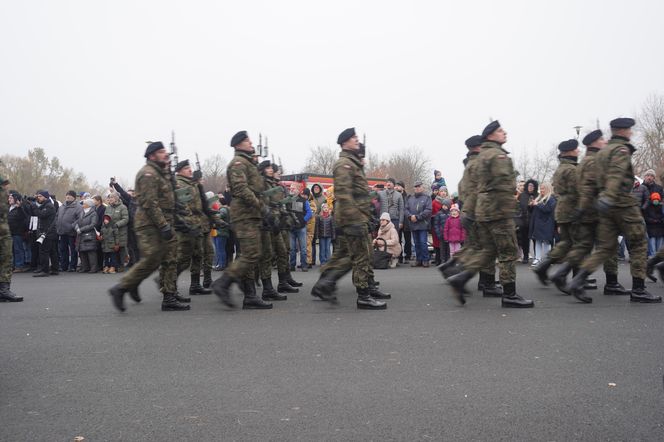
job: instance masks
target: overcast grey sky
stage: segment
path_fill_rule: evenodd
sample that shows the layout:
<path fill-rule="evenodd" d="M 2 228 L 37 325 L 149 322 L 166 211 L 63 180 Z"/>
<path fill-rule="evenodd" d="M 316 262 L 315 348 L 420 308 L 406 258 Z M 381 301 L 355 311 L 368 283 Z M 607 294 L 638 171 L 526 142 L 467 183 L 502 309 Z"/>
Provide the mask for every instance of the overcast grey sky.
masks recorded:
<path fill-rule="evenodd" d="M 247 129 L 255 140 L 259 131 L 269 135 L 271 150 L 282 159 L 288 171 L 299 171 L 311 146 L 333 145 L 340 130 L 353 125 L 367 135 L 368 149 L 388 153 L 418 145 L 455 188 L 462 171 L 463 141 L 483 128 L 491 118 L 498 118 L 509 133 L 508 150 L 542 149 L 574 135 L 572 127 L 578 124 L 591 129 L 598 117 L 604 128 L 613 117 L 634 114 L 649 94 L 664 92 L 664 60 L 662 56 L 664 1 L 613 1 L 366 1 L 143 1 L 57 1 L 3 2 L 0 17 L 1 59 L 0 141 L 4 153 L 22 155 L 37 145 L 89 178 L 104 183 L 112 174 L 131 182 L 143 160 L 144 140 L 169 139 L 171 129 L 175 130 L 182 158 L 220 153 L 230 160 L 229 138 L 238 130 Z"/>

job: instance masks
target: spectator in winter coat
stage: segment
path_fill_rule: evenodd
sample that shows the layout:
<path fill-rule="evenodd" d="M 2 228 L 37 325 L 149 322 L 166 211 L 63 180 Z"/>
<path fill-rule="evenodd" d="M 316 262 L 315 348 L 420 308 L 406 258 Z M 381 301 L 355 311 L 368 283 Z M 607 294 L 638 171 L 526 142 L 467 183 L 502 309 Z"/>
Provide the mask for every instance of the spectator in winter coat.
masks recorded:
<path fill-rule="evenodd" d="M 649 202 L 650 196 L 650 192 L 647 186 L 641 184 L 639 180 L 635 178 L 634 185 L 633 184 L 632 194 L 638 202 L 639 207 L 643 211 L 647 206 Z"/>
<path fill-rule="evenodd" d="M 315 233 L 316 229 L 316 219 L 315 215 L 318 211 L 317 201 L 312 195 L 310 189 L 304 188 L 304 195 L 307 197 L 312 215 L 308 220 L 306 225 L 307 255 L 307 262 L 308 268 L 312 268 L 316 260 L 316 237 Z"/>
<path fill-rule="evenodd" d="M 76 248 L 76 232 L 73 227 L 78 220 L 82 211 L 82 206 L 76 202 L 76 192 L 71 190 L 66 193 L 65 202 L 61 205 L 57 211 L 56 231 L 59 237 L 59 253 L 60 261 L 59 265 L 61 271 L 75 272 L 78 264 L 78 254 Z"/>
<path fill-rule="evenodd" d="M 34 274 L 33 277 L 47 277 L 51 275 L 57 275 L 59 267 L 57 246 L 58 240 L 58 236 L 56 228 L 56 210 L 47 190 L 38 190 L 35 202 L 32 209 L 32 214 L 38 218 L 37 237 L 37 242 L 39 245 L 39 272 Z"/>
<path fill-rule="evenodd" d="M 117 252 L 120 248 L 119 243 L 119 231 L 116 225 L 113 224 L 110 215 L 104 215 L 101 230 L 102 242 L 102 249 L 104 258 L 103 263 L 103 273 L 107 273 L 114 274 L 118 265 L 117 258 Z"/>
<path fill-rule="evenodd" d="M 323 189 L 321 185 L 316 183 L 311 186 L 311 196 L 315 201 L 317 210 L 316 210 L 315 214 L 318 215 L 322 212 L 322 204 L 326 202 L 326 197 L 324 193 Z"/>
<path fill-rule="evenodd" d="M 83 201 L 82 209 L 78 219 L 75 225 L 75 229 L 78 235 L 77 240 L 79 253 L 81 260 L 81 267 L 79 272 L 86 273 L 97 273 L 99 270 L 97 258 L 97 242 L 95 229 L 97 224 L 97 215 L 94 206 L 94 201 L 91 197 Z"/>
<path fill-rule="evenodd" d="M 290 205 L 290 210 L 294 213 L 295 223 L 291 228 L 290 235 L 290 261 L 291 271 L 295 270 L 298 250 L 300 253 L 300 269 L 304 272 L 308 271 L 307 256 L 307 232 L 306 227 L 307 223 L 312 216 L 312 212 L 308 200 L 307 196 L 299 183 L 292 183 L 290 189 L 290 194 L 297 197 Z"/>
<path fill-rule="evenodd" d="M 650 193 L 650 201 L 644 212 L 649 245 L 648 250 L 650 257 L 656 253 L 664 244 L 664 215 L 662 207 L 661 194 L 657 192 Z"/>
<path fill-rule="evenodd" d="M 401 254 L 401 246 L 399 242 L 399 235 L 394 225 L 391 221 L 391 217 L 389 213 L 385 212 L 380 215 L 380 224 L 377 236 L 373 241 L 374 246 L 382 247 L 385 240 L 386 250 L 391 256 L 390 261 L 390 267 L 393 268 L 397 265 L 399 255 Z"/>
<path fill-rule="evenodd" d="M 417 181 L 414 186 L 414 194 L 409 197 L 406 203 L 406 214 L 415 245 L 416 253 L 416 261 L 411 265 L 414 267 L 422 266 L 429 267 L 428 236 L 429 226 L 432 210 L 432 205 L 431 198 L 424 191 L 423 184 L 421 181 Z"/>
<path fill-rule="evenodd" d="M 109 205 L 106 207 L 105 214 L 110 216 L 113 224 L 114 224 L 118 227 L 119 235 L 119 241 L 120 249 L 118 252 L 118 266 L 116 271 L 121 272 L 123 271 L 125 262 L 128 255 L 127 249 L 129 216 L 127 207 L 120 201 L 120 196 L 116 193 L 112 193 L 108 195 Z"/>
<path fill-rule="evenodd" d="M 446 182 L 442 175 L 441 171 L 437 170 L 434 170 L 434 179 L 431 185 L 431 189 L 432 193 L 437 193 L 437 190 L 441 187 L 446 187 Z"/>
<path fill-rule="evenodd" d="M 450 256 L 452 257 L 461 248 L 462 244 L 465 240 L 465 231 L 461 224 L 461 220 L 459 216 L 459 209 L 457 205 L 453 205 L 450 210 L 450 216 L 445 223 L 444 232 L 444 239 L 448 242 L 450 250 Z"/>
<path fill-rule="evenodd" d="M 447 243 L 443 237 L 443 230 L 445 221 L 449 214 L 449 209 L 451 206 L 451 201 L 449 200 L 446 187 L 441 187 L 432 202 L 432 244 L 435 252 L 434 265 L 439 265 L 449 259 L 449 248 Z"/>
<path fill-rule="evenodd" d="M 541 260 L 545 258 L 550 250 L 554 240 L 555 230 L 555 222 L 554 213 L 556 204 L 556 200 L 552 193 L 551 186 L 547 183 L 541 185 L 541 193 L 532 204 L 533 208 L 531 216 L 529 229 L 530 233 L 530 237 L 535 243 L 535 256 L 532 264 L 537 265 Z"/>
<path fill-rule="evenodd" d="M 412 249 L 412 235 L 410 231 L 409 224 L 405 214 L 405 204 L 408 199 L 408 196 L 405 189 L 405 185 L 403 181 L 397 181 L 395 185 L 395 191 L 399 193 L 402 197 L 404 202 L 404 218 L 403 227 L 399 229 L 400 244 L 402 244 L 402 250 L 403 254 L 399 258 L 399 263 L 406 262 L 411 259 Z"/>
<path fill-rule="evenodd" d="M 137 208 L 134 197 L 134 191 L 130 189 L 126 191 L 112 178 L 110 185 L 119 195 L 123 204 L 127 207 L 128 211 L 129 219 L 127 231 L 127 250 L 129 257 L 129 262 L 128 266 L 131 267 L 139 258 L 139 253 L 137 239 L 134 230 L 133 224 L 135 215 Z"/>
<path fill-rule="evenodd" d="M 8 219 L 8 223 L 12 240 L 13 264 L 14 272 L 18 273 L 26 271 L 29 268 L 31 259 L 29 243 L 27 245 L 28 231 L 28 225 L 30 214 L 26 212 L 22 205 L 22 199 L 21 195 L 14 191 L 10 191 L 8 198 L 9 210 Z"/>
<path fill-rule="evenodd" d="M 517 240 L 522 250 L 523 256 L 522 262 L 528 264 L 530 247 L 530 231 L 529 233 L 531 215 L 535 199 L 538 197 L 538 182 L 533 179 L 528 179 L 524 185 L 524 191 L 520 193 L 517 198 L 518 204 L 518 216 L 516 220 L 517 232 Z"/>
<path fill-rule="evenodd" d="M 385 185 L 385 189 L 378 193 L 378 199 L 380 204 L 379 213 L 389 213 L 391 223 L 398 229 L 402 229 L 404 221 L 404 201 L 402 195 L 395 190 L 395 180 L 390 177 Z"/>
<path fill-rule="evenodd" d="M 319 241 L 319 258 L 321 266 L 325 264 L 330 259 L 331 251 L 331 245 L 335 238 L 335 225 L 334 218 L 326 202 L 321 205 L 321 213 L 316 216 L 316 235 Z"/>

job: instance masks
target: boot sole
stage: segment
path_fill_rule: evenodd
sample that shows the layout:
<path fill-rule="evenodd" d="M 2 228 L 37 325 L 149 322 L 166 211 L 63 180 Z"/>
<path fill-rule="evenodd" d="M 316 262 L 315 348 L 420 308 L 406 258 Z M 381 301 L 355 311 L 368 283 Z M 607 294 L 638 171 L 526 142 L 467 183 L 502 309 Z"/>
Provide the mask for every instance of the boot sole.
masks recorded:
<path fill-rule="evenodd" d="M 630 302 L 639 303 L 661 303 L 662 301 L 662 299 L 661 298 L 652 300 L 650 300 L 635 298 L 630 297 Z"/>
<path fill-rule="evenodd" d="M 517 304 L 507 303 L 501 302 L 501 307 L 504 308 L 532 308 L 534 307 L 534 303 L 528 304 Z"/>
<path fill-rule="evenodd" d="M 537 278 L 540 283 L 546 286 L 548 286 L 549 282 L 548 278 L 544 275 L 542 275 L 535 270 L 533 270 L 533 274 L 534 272 Z"/>
<path fill-rule="evenodd" d="M 571 295 L 576 299 L 583 303 L 585 303 L 589 304 L 593 302 L 592 298 L 583 296 L 583 294 L 575 291 L 571 291 Z"/>
<path fill-rule="evenodd" d="M 9 299 L 5 298 L 0 298 L 0 302 L 23 302 L 23 298 L 21 297 L 18 297 Z"/>
<path fill-rule="evenodd" d="M 297 289 L 277 289 L 277 292 L 280 293 L 299 293 L 299 290 Z"/>
<path fill-rule="evenodd" d="M 161 310 L 164 311 L 186 311 L 190 310 L 190 306 L 185 306 L 185 308 L 179 307 L 173 307 L 163 306 L 162 304 Z"/>
<path fill-rule="evenodd" d="M 271 305 L 262 306 L 250 305 L 243 305 L 242 308 L 244 310 L 254 310 L 252 309 L 263 310 L 271 309 L 274 307 Z"/>
<path fill-rule="evenodd" d="M 625 292 L 614 291 L 610 291 L 604 290 L 603 294 L 607 296 L 623 296 L 630 295 L 630 292 L 626 290 Z"/>
<path fill-rule="evenodd" d="M 359 304 L 357 304 L 357 308 L 359 309 L 370 310 L 386 310 L 387 308 L 387 304 L 385 304 L 381 306 L 371 306 Z"/>

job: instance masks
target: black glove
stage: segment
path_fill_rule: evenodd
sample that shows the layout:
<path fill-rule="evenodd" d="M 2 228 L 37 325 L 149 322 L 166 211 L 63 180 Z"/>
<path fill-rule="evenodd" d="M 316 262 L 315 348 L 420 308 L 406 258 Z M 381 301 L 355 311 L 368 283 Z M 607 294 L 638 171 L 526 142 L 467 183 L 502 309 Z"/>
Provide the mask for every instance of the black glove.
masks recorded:
<path fill-rule="evenodd" d="M 610 210 L 613 206 L 613 205 L 608 199 L 604 197 L 600 197 L 597 201 L 596 203 L 596 207 L 599 213 L 604 214 Z"/>
<path fill-rule="evenodd" d="M 170 224 L 166 224 L 165 226 L 160 229 L 160 234 L 161 238 L 167 241 L 171 240 L 173 237 L 173 232 L 171 228 Z"/>
<path fill-rule="evenodd" d="M 462 212 L 461 219 L 461 224 L 463 228 L 467 230 L 471 228 L 474 224 L 475 220 L 466 214 Z"/>

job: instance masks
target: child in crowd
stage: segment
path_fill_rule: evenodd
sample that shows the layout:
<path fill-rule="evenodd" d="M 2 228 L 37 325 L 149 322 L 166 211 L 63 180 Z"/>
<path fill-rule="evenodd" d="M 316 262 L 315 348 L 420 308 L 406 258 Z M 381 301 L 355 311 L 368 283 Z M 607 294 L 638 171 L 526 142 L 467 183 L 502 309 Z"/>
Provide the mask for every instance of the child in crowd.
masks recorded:
<path fill-rule="evenodd" d="M 451 200 L 437 196 L 433 203 L 436 206 L 435 215 L 432 222 L 433 226 L 432 232 L 434 240 L 434 246 L 437 247 L 436 252 L 436 257 L 435 262 L 439 264 L 449 261 L 449 244 L 444 238 L 444 228 L 450 214 Z"/>
<path fill-rule="evenodd" d="M 327 262 L 330 258 L 331 243 L 334 239 L 335 233 L 335 222 L 329 207 L 327 203 L 323 203 L 320 214 L 316 218 L 316 233 L 319 240 L 319 258 L 321 266 Z"/>
<path fill-rule="evenodd" d="M 385 240 L 386 250 L 391 256 L 389 265 L 391 269 L 397 267 L 398 258 L 401 253 L 401 246 L 399 242 L 399 235 L 394 225 L 391 221 L 389 213 L 382 213 L 380 217 L 380 225 L 378 231 L 377 238 L 373 240 L 373 245 L 381 246 Z"/>
<path fill-rule="evenodd" d="M 116 269 L 118 265 L 117 258 L 117 253 L 120 249 L 119 242 L 119 231 L 117 226 L 111 222 L 111 217 L 108 215 L 104 215 L 101 228 L 102 244 L 102 248 L 104 256 L 103 273 L 107 273 L 111 274 L 116 273 Z"/>
<path fill-rule="evenodd" d="M 459 251 L 465 239 L 465 231 L 461 224 L 461 220 L 459 216 L 459 209 L 457 205 L 453 204 L 450 210 L 450 216 L 447 220 L 444 227 L 444 238 L 449 244 L 450 257 L 454 256 L 455 253 Z"/>

